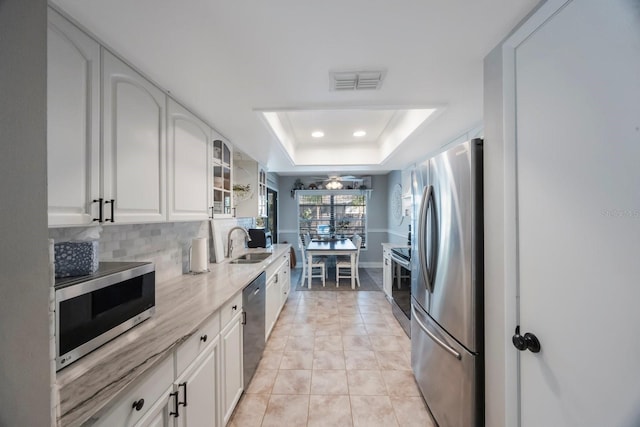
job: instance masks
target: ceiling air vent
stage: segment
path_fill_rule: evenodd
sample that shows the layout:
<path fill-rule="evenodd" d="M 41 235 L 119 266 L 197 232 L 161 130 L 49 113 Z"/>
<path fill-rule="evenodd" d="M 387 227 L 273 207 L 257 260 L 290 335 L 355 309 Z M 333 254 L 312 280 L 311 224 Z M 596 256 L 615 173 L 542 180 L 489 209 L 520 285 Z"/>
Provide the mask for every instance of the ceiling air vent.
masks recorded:
<path fill-rule="evenodd" d="M 345 71 L 341 72 L 330 72 L 330 89 L 338 91 L 349 90 L 379 89 L 385 76 L 386 71 Z"/>

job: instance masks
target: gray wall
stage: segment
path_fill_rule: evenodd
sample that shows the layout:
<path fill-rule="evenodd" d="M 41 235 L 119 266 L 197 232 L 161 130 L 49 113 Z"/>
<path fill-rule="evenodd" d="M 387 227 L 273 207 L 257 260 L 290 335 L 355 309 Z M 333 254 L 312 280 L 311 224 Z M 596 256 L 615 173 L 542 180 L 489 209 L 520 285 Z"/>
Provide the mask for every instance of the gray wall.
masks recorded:
<path fill-rule="evenodd" d="M 403 217 L 401 222 L 399 224 L 393 217 L 391 210 L 391 203 L 387 203 L 387 215 L 388 221 L 387 225 L 388 231 L 387 242 L 397 244 L 406 244 L 409 227 L 411 220 L 410 216 Z M 395 185 L 399 184 L 404 187 L 402 188 L 404 193 L 405 189 L 402 182 L 402 171 L 395 170 L 391 172 L 387 175 L 388 179 L 388 183 L 387 200 L 391 201 L 391 194 Z"/>
<path fill-rule="evenodd" d="M 49 286 L 51 279 L 47 233 L 46 112 L 46 2 L 42 0 L 0 0 L 0 127 L 2 140 L 0 144 L 0 168 L 2 175 L 0 182 L 0 222 L 2 226 L 2 248 L 0 252 L 0 341 L 2 348 L 0 359 L 0 426 L 47 426 L 51 424 L 51 410 L 50 387 L 52 376 L 50 364 L 49 317 Z"/>
<path fill-rule="evenodd" d="M 387 175 L 372 175 L 372 192 L 368 204 L 368 242 L 367 249 L 361 251 L 360 258 L 360 265 L 382 267 L 382 243 L 388 241 L 388 194 Z M 301 259 L 297 244 L 297 200 L 291 197 L 290 191 L 297 177 L 287 176 L 279 176 L 279 242 L 287 241 L 295 247 L 297 259 Z"/>

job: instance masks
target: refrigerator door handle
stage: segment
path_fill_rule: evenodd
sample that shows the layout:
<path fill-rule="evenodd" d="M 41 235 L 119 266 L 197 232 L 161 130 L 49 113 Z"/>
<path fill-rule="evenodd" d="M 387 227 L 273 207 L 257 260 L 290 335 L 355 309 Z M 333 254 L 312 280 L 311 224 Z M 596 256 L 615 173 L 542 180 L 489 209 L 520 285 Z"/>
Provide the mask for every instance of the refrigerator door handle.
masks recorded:
<path fill-rule="evenodd" d="M 458 360 L 461 360 L 461 354 L 441 340 L 426 327 L 419 318 L 412 303 L 411 309 L 412 313 L 412 317 L 417 323 L 420 328 L 435 342 L 439 345 L 446 351 L 452 355 Z"/>
<path fill-rule="evenodd" d="M 420 262 L 420 269 L 423 270 L 426 281 L 426 286 L 429 292 L 433 293 L 433 269 L 432 267 L 435 263 L 435 235 L 436 229 L 432 224 L 432 229 L 430 233 L 432 252 L 429 258 L 430 263 L 427 264 L 426 248 L 424 243 L 424 239 L 426 232 L 427 216 L 433 197 L 433 186 L 429 185 L 424 188 L 421 204 L 418 224 L 424 229 L 420 230 L 420 236 L 417 236 Z"/>

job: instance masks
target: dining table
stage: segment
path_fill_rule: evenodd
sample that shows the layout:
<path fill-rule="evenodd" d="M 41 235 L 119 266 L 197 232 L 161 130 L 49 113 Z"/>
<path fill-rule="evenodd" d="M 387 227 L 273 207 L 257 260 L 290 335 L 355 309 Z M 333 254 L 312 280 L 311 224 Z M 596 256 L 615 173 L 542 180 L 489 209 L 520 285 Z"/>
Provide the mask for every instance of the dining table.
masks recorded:
<path fill-rule="evenodd" d="M 346 238 L 344 239 L 318 240 L 312 240 L 308 245 L 306 249 L 308 266 L 308 287 L 311 288 L 313 256 L 328 256 L 349 255 L 350 257 L 351 269 L 351 285 L 352 289 L 355 289 L 356 281 L 354 271 L 357 268 L 356 261 L 357 248 L 350 239 Z"/>

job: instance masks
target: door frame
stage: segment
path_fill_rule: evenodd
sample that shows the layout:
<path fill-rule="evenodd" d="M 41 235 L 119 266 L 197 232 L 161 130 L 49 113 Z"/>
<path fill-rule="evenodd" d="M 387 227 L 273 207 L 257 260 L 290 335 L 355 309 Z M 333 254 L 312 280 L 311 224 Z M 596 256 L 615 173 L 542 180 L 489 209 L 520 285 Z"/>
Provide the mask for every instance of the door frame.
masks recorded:
<path fill-rule="evenodd" d="M 514 349 L 510 339 L 520 321 L 520 302 L 518 218 L 517 132 L 516 109 L 516 50 L 524 41 L 573 0 L 548 0 L 531 13 L 531 15 L 502 43 L 502 72 L 504 164 L 504 248 L 505 316 L 504 332 L 505 340 L 504 352 L 505 358 L 505 409 L 504 419 L 507 426 L 521 426 L 521 409 L 520 352 Z"/>
<path fill-rule="evenodd" d="M 267 201 L 266 199 L 267 207 L 267 216 L 269 219 L 269 214 L 272 209 L 273 212 L 273 230 L 271 230 L 273 243 L 278 243 L 278 228 L 279 230 L 278 223 L 278 190 L 267 186 Z M 270 210 L 269 201 L 269 195 L 273 195 L 273 206 Z M 269 221 L 267 219 L 267 226 Z"/>

